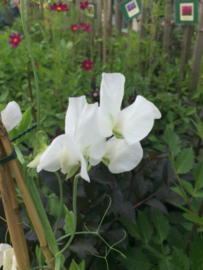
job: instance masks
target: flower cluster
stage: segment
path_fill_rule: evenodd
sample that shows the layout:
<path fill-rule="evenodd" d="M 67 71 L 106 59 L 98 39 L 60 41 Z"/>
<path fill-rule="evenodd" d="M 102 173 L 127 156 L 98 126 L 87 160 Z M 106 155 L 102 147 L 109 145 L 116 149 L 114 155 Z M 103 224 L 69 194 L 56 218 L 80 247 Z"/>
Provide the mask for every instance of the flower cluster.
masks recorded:
<path fill-rule="evenodd" d="M 75 23 L 74 25 L 72 24 L 70 28 L 71 28 L 72 31 L 78 31 L 79 29 L 79 28 Z"/>
<path fill-rule="evenodd" d="M 7 244 L 0 244 L 0 267 L 4 266 L 3 267 L 3 269 L 8 270 L 17 270 L 17 264 L 15 255 L 12 246 L 11 246 Z"/>
<path fill-rule="evenodd" d="M 8 37 L 12 40 L 9 41 L 9 45 L 10 44 L 14 47 L 18 47 L 19 43 L 22 41 L 21 36 L 21 34 L 19 33 L 17 34 L 14 33 Z"/>
<path fill-rule="evenodd" d="M 80 4 L 80 9 L 84 10 L 87 9 L 88 5 L 88 1 L 81 1 Z"/>
<path fill-rule="evenodd" d="M 191 15 L 192 13 L 192 6 L 182 6 L 182 15 Z"/>
<path fill-rule="evenodd" d="M 109 169 L 113 173 L 119 173 L 131 170 L 138 165 L 142 158 L 143 152 L 140 141 L 148 135 L 154 124 L 154 120 L 160 118 L 161 114 L 154 104 L 147 100 L 142 96 L 138 96 L 133 104 L 121 111 L 120 107 L 123 99 L 125 78 L 122 74 L 118 73 L 109 74 L 103 73 L 100 91 L 100 108 L 98 103 L 88 104 L 85 96 L 69 98 L 69 105 L 65 119 L 65 134 L 61 135 L 54 139 L 42 155 L 37 169 L 38 173 L 42 170 L 53 172 L 61 169 L 62 173 L 67 174 L 68 177 L 72 176 L 81 167 L 81 177 L 86 180 L 90 181 L 87 171 L 88 162 L 93 166 L 98 164 L 102 161 Z"/>
<path fill-rule="evenodd" d="M 92 63 L 90 59 L 87 60 L 85 60 L 82 64 L 82 68 L 87 71 L 91 70 L 93 67 L 93 61 Z"/>
<path fill-rule="evenodd" d="M 91 25 L 87 25 L 85 22 L 81 22 L 83 23 L 80 23 L 81 28 L 85 31 L 88 32 L 90 32 L 90 29 Z"/>
<path fill-rule="evenodd" d="M 50 5 L 50 9 L 53 10 L 60 12 L 64 11 L 68 11 L 70 9 L 68 9 L 66 4 L 58 3 L 60 4 L 54 3 L 52 4 L 54 5 Z"/>

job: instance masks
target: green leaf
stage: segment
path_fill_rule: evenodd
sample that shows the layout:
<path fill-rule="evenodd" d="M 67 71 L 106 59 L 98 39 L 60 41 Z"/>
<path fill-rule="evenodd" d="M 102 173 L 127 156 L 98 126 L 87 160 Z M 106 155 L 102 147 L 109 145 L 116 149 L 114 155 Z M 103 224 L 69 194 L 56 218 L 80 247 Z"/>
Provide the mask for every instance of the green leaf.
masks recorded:
<path fill-rule="evenodd" d="M 182 189 L 180 188 L 182 187 L 177 186 L 175 187 L 171 187 L 170 189 L 179 195 L 186 201 L 188 200 L 188 198 L 184 190 Z"/>
<path fill-rule="evenodd" d="M 61 198 L 57 197 L 54 193 L 50 195 L 48 199 L 48 200 L 50 211 L 49 213 L 56 218 L 58 217 L 59 211 L 60 199 Z"/>
<path fill-rule="evenodd" d="M 152 229 L 149 222 L 147 217 L 146 216 L 143 212 L 139 211 L 138 214 L 137 223 L 138 221 L 139 228 L 142 235 L 146 244 L 148 244 L 151 238 L 152 234 Z"/>
<path fill-rule="evenodd" d="M 2 104 L 0 104 L 0 112 L 4 110 L 4 106 L 3 108 Z"/>
<path fill-rule="evenodd" d="M 84 260 L 80 263 L 79 268 L 81 270 L 85 270 L 85 260 Z"/>
<path fill-rule="evenodd" d="M 179 249 L 174 247 L 173 250 L 174 248 L 174 253 L 172 259 L 172 261 L 171 261 L 173 265 L 174 269 L 175 270 L 190 270 L 190 263 L 188 258 L 184 252 L 183 249 Z"/>
<path fill-rule="evenodd" d="M 129 247 L 126 251 L 125 254 L 127 259 L 124 259 L 124 258 L 120 256 L 119 259 L 120 262 L 124 265 L 127 270 L 150 270 L 152 267 L 148 258 L 140 249 L 137 249 Z"/>
<path fill-rule="evenodd" d="M 159 262 L 159 270 L 174 270 L 172 263 L 169 261 L 167 257 L 166 257 Z"/>
<path fill-rule="evenodd" d="M 18 146 L 16 145 L 14 145 L 15 151 L 17 155 L 17 157 L 21 164 L 25 163 L 23 162 L 25 161 L 23 156 Z"/>
<path fill-rule="evenodd" d="M 0 96 L 0 102 L 4 102 L 8 96 L 9 95 L 9 91 L 8 88 L 5 92 L 4 90 L 3 92 Z"/>
<path fill-rule="evenodd" d="M 64 219 L 65 224 L 63 228 L 66 234 L 72 234 L 74 231 L 74 216 L 73 212 L 68 210 L 66 206 L 64 204 L 65 216 L 65 221 Z"/>
<path fill-rule="evenodd" d="M 197 215 L 195 213 L 189 212 L 191 213 L 184 213 L 183 216 L 188 220 L 192 222 L 197 223 L 201 225 L 203 225 L 203 218 L 201 218 Z"/>
<path fill-rule="evenodd" d="M 175 132 L 170 129 L 171 128 L 167 126 L 164 133 L 164 139 L 168 145 L 171 151 L 172 157 L 175 158 L 178 154 L 180 152 L 181 144 L 180 140 L 178 136 Z"/>
<path fill-rule="evenodd" d="M 201 198 L 203 197 L 203 189 L 200 190 L 199 189 L 196 193 L 195 191 L 194 197 Z"/>
<path fill-rule="evenodd" d="M 69 269 L 70 270 L 80 270 L 83 269 L 79 267 L 74 260 L 74 258 L 71 263 L 71 265 Z"/>
<path fill-rule="evenodd" d="M 191 260 L 192 266 L 191 270 L 203 270 L 203 239 L 200 237 L 198 237 L 194 239 L 194 240 L 191 244 L 190 252 L 189 256 Z"/>
<path fill-rule="evenodd" d="M 45 258 L 44 253 L 43 253 L 41 248 L 37 245 L 36 248 L 36 257 L 40 267 L 40 270 L 42 270 L 45 263 Z"/>
<path fill-rule="evenodd" d="M 180 174 L 184 174 L 190 171 L 193 165 L 194 161 L 194 153 L 192 149 L 193 148 L 186 148 L 179 154 L 175 163 L 175 168 L 177 173 Z"/>
<path fill-rule="evenodd" d="M 202 188 L 203 186 L 203 161 L 202 161 L 195 167 L 194 171 L 195 185 L 195 189 L 198 190 Z"/>
<path fill-rule="evenodd" d="M 159 236 L 161 243 L 167 238 L 169 232 L 170 226 L 168 221 L 163 214 L 159 212 L 154 210 L 151 215 L 151 218 L 154 225 Z"/>
<path fill-rule="evenodd" d="M 181 182 L 186 191 L 191 195 L 195 194 L 194 193 L 194 189 L 192 184 L 188 181 L 181 179 Z"/>
<path fill-rule="evenodd" d="M 117 219 L 122 223 L 127 230 L 130 235 L 135 238 L 139 240 L 143 241 L 143 240 L 141 236 L 140 229 L 139 231 L 138 225 L 137 225 L 126 220 L 122 218 Z"/>

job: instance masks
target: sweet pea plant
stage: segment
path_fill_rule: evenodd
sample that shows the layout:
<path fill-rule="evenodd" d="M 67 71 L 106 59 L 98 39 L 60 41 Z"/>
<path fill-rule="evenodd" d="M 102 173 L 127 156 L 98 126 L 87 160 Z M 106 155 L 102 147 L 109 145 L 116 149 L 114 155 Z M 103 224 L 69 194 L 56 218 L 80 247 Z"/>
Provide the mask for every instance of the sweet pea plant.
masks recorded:
<path fill-rule="evenodd" d="M 66 175 L 66 180 L 75 175 L 74 179 L 73 196 L 73 213 L 66 208 L 66 225 L 71 224 L 73 228 L 68 235 L 70 235 L 68 242 L 62 250 L 54 254 L 57 259 L 70 245 L 76 232 L 77 220 L 77 209 L 76 204 L 78 179 L 80 177 L 89 182 L 88 170 L 102 161 L 109 169 L 113 173 L 121 173 L 131 170 L 138 165 L 143 156 L 143 151 L 139 141 L 148 135 L 153 126 L 155 119 L 161 117 L 159 110 L 150 102 L 143 97 L 138 96 L 134 103 L 122 111 L 120 109 L 124 93 L 124 85 L 125 79 L 122 74 L 104 74 L 102 78 L 101 87 L 101 95 L 100 108 L 97 103 L 91 104 L 87 103 L 85 96 L 69 99 L 69 104 L 65 119 L 65 134 L 55 138 L 45 151 L 38 153 L 34 160 L 27 167 L 37 167 L 37 172 L 43 170 L 51 172 L 55 172 L 60 169 L 62 173 Z M 19 107 L 15 102 L 11 102 L 2 112 L 2 120 L 7 130 L 10 131 L 22 119 Z M 62 268 L 63 262 L 62 258 L 58 263 Z M 59 209 L 60 214 L 63 209 Z M 92 232 L 98 234 L 98 228 L 97 232 Z M 79 170 L 79 173 L 75 173 Z"/>

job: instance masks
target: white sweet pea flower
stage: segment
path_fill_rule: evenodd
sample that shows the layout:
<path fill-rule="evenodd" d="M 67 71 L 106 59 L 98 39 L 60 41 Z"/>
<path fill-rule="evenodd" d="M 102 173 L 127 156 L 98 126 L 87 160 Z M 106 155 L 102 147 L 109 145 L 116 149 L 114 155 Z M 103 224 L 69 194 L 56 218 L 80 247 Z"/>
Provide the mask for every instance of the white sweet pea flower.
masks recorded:
<path fill-rule="evenodd" d="M 5 127 L 8 132 L 14 128 L 16 126 L 17 126 L 22 119 L 22 114 L 19 105 L 14 101 L 10 102 L 9 102 L 5 109 L 2 112 L 1 110 L 1 115 L 2 121 Z"/>
<path fill-rule="evenodd" d="M 12 248 L 13 247 L 8 244 L 0 244 L 0 268 L 3 264 L 3 255 L 5 251 Z"/>
<path fill-rule="evenodd" d="M 39 172 L 44 169 L 45 170 L 50 172 L 54 172 L 60 169 L 61 169 L 62 173 L 67 174 L 73 169 L 75 168 L 79 168 L 81 165 L 81 177 L 86 180 L 90 182 L 89 177 L 87 173 L 86 162 L 83 156 L 81 151 L 73 138 L 68 134 L 64 134 L 59 136 L 55 138 L 51 144 L 42 155 L 40 161 L 40 162 L 37 168 L 37 172 Z"/>
<path fill-rule="evenodd" d="M 16 259 L 13 248 L 9 248 L 11 249 L 8 249 L 4 252 L 3 257 L 3 270 L 17 270 L 17 264 Z"/>
<path fill-rule="evenodd" d="M 69 105 L 66 116 L 65 121 L 65 133 L 70 135 L 74 138 L 82 153 L 85 158 L 88 159 L 91 165 L 97 165 L 101 160 L 105 153 L 106 149 L 106 141 L 105 137 L 101 135 L 100 130 L 98 103 L 88 104 L 86 100 L 85 96 L 75 98 L 69 98 Z"/>
<path fill-rule="evenodd" d="M 135 144 L 141 140 L 148 135 L 152 128 L 155 120 L 160 118 L 161 114 L 154 104 L 149 101 L 142 96 L 138 96 L 133 104 L 121 111 L 120 109 L 124 93 L 124 88 L 125 78 L 122 74 L 118 73 L 114 73 L 110 74 L 102 73 L 102 79 L 100 93 L 100 110 L 101 132 L 102 135 L 108 137 L 114 134 L 118 138 L 124 138 L 129 145 Z"/>
<path fill-rule="evenodd" d="M 43 169 L 52 172 L 56 171 L 61 169 L 62 173 L 67 174 L 77 170 L 81 166 L 81 175 L 83 179 L 90 181 L 87 172 L 87 166 L 86 161 L 89 160 L 90 164 L 95 165 L 99 163 L 104 155 L 106 150 L 106 142 L 104 137 L 100 134 L 99 121 L 98 104 L 96 103 L 91 105 L 87 104 L 85 96 L 83 96 L 76 98 L 69 98 L 69 105 L 66 116 L 65 121 L 65 132 L 66 134 L 58 136 L 51 144 L 42 155 L 37 170 L 39 172 Z"/>
<path fill-rule="evenodd" d="M 105 154 L 102 160 L 104 164 L 108 167 L 111 172 L 116 174 L 132 170 L 134 168 L 139 164 L 143 156 L 143 150 L 139 142 L 135 143 L 136 144 L 128 145 L 127 142 L 123 139 L 117 139 L 116 137 L 112 137 L 112 138 L 108 140 L 106 145 L 107 149 Z"/>

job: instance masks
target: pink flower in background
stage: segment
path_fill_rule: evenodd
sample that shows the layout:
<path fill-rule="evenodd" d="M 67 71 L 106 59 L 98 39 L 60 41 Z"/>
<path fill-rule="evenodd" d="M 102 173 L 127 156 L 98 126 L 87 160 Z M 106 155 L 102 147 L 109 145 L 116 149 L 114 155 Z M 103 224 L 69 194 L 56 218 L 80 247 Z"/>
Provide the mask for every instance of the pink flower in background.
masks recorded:
<path fill-rule="evenodd" d="M 91 70 L 92 68 L 93 70 L 93 61 L 92 63 L 90 59 L 86 60 L 82 63 L 82 68 L 87 71 Z"/>
<path fill-rule="evenodd" d="M 55 10 L 59 12 L 63 11 L 67 11 L 70 9 L 68 9 L 66 4 L 58 3 L 60 4 L 55 3 L 52 5 L 50 5 L 50 9 L 53 10 Z"/>
<path fill-rule="evenodd" d="M 90 29 L 91 25 L 87 25 L 85 22 L 81 22 L 83 23 L 80 23 L 81 28 L 85 31 L 88 32 L 90 32 Z"/>
<path fill-rule="evenodd" d="M 80 4 L 80 9 L 85 10 L 88 6 L 88 1 L 81 1 Z"/>
<path fill-rule="evenodd" d="M 182 6 L 182 15 L 191 15 L 192 13 L 192 6 Z"/>
<path fill-rule="evenodd" d="M 72 24 L 70 28 L 71 28 L 72 31 L 78 31 L 79 29 L 79 28 L 75 23 L 74 25 Z"/>
<path fill-rule="evenodd" d="M 19 32 L 18 34 L 12 33 L 14 34 L 9 36 L 11 40 L 10 42 L 9 40 L 9 45 L 10 43 L 13 47 L 17 47 L 22 40 L 21 38 L 21 34 Z"/>
<path fill-rule="evenodd" d="M 172 24 L 176 21 L 173 20 L 171 20 L 171 24 Z M 165 25 L 165 21 L 161 21 L 163 22 L 160 24 Z"/>
<path fill-rule="evenodd" d="M 38 68 L 39 67 L 38 62 L 35 62 L 35 66 Z"/>

